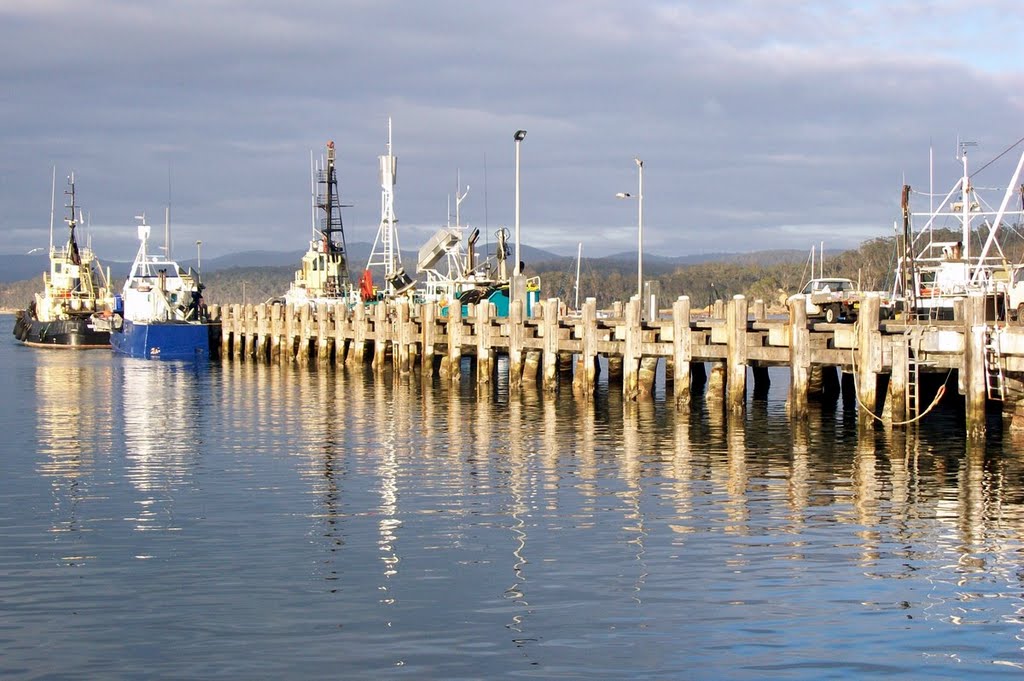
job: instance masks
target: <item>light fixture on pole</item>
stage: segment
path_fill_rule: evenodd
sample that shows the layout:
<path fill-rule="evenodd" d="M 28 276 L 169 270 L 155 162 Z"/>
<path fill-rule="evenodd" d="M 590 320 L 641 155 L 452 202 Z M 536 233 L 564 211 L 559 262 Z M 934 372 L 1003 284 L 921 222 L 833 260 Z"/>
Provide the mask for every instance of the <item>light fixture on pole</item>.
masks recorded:
<path fill-rule="evenodd" d="M 637 295 L 643 297 L 643 161 L 637 157 L 634 160 L 638 168 L 638 179 L 639 183 L 637 199 L 638 199 L 638 270 Z M 632 198 L 632 194 L 625 192 L 620 192 L 615 195 L 616 198 L 625 199 Z"/>
<path fill-rule="evenodd" d="M 520 144 L 526 136 L 527 131 L 521 129 L 514 132 L 515 150 L 515 222 L 514 226 L 515 246 L 515 262 L 513 271 L 515 275 L 521 274 L 520 267 L 521 263 L 520 242 Z"/>

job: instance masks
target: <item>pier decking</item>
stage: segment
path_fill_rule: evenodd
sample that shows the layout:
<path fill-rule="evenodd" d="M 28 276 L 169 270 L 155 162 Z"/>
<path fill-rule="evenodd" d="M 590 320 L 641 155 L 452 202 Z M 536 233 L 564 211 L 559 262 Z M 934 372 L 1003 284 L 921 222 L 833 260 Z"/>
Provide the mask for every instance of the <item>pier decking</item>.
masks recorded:
<path fill-rule="evenodd" d="M 610 311 L 599 313 L 594 299 L 588 299 L 579 313 L 569 314 L 557 298 L 541 302 L 527 318 L 521 301 L 513 301 L 508 318 L 494 316 L 492 304 L 469 305 L 466 316 L 459 305 L 414 304 L 405 299 L 358 306 L 226 305 L 214 311 L 222 320 L 221 358 L 242 357 L 271 362 L 294 361 L 346 364 L 370 363 L 378 371 L 390 364 L 399 373 L 438 371 L 443 378 L 461 380 L 461 357 L 474 356 L 475 378 L 482 385 L 494 381 L 497 354 L 508 355 L 508 386 L 515 391 L 525 383 L 539 383 L 546 392 L 570 387 L 582 395 L 594 394 L 600 357 L 606 358 L 610 380 L 620 381 L 626 399 L 641 399 L 652 392 L 658 363 L 664 361 L 666 379 L 677 407 L 686 408 L 693 388 L 706 385 L 708 400 L 721 400 L 726 409 L 743 411 L 750 367 L 755 391 L 768 384 L 770 367 L 789 368 L 789 411 L 797 419 L 807 412 L 808 397 L 826 386 L 848 386 L 855 392 L 862 424 L 877 420 L 896 426 L 913 422 L 927 412 L 928 405 L 921 404 L 920 381 L 927 374 L 955 375 L 963 401 L 968 435 L 984 436 L 986 404 L 1002 401 L 1004 414 L 1013 421 L 1024 368 L 1024 329 L 986 320 L 985 299 L 979 295 L 957 300 L 955 321 L 881 320 L 879 297 L 867 295 L 855 325 L 809 322 L 802 297 L 793 300 L 788 319 L 768 319 L 764 303 L 739 296 L 717 303 L 710 317 L 692 317 L 690 301 L 685 295 L 655 319 L 642 319 L 640 298 L 615 304 Z"/>

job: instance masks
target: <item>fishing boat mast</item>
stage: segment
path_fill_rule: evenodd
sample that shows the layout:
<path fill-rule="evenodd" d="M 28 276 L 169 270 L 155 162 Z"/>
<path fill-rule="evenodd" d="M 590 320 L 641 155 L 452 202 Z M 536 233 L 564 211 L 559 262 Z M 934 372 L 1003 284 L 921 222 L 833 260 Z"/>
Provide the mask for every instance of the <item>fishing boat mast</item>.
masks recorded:
<path fill-rule="evenodd" d="M 318 186 L 315 200 L 317 208 L 323 212 L 318 227 L 321 251 L 329 255 L 339 258 L 338 278 L 342 280 L 338 282 L 339 287 L 350 279 L 347 267 L 347 250 L 341 213 L 341 207 L 336 174 L 336 155 L 334 140 L 327 142 L 326 166 L 316 174 Z"/>

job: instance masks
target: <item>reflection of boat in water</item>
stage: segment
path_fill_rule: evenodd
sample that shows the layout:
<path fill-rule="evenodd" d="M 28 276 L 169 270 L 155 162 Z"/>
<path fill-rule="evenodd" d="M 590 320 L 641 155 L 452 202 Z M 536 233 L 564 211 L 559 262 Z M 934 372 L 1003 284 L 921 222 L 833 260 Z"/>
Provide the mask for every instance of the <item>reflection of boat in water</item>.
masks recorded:
<path fill-rule="evenodd" d="M 35 294 L 34 299 L 25 310 L 18 311 L 13 333 L 17 339 L 28 345 L 42 347 L 81 349 L 110 347 L 109 331 L 94 326 L 92 318 L 94 313 L 109 308 L 111 303 L 103 273 L 91 249 L 79 247 L 76 235 L 76 212 L 74 175 L 69 178 L 69 189 L 65 192 L 70 198 L 70 217 L 65 219 L 69 229 L 68 241 L 64 247 L 57 248 L 52 245 L 52 227 L 49 255 L 49 272 L 43 274 L 43 291 Z"/>
<path fill-rule="evenodd" d="M 313 198 L 315 238 L 309 242 L 309 249 L 303 257 L 300 269 L 295 272 L 295 276 L 285 296 L 286 303 L 292 305 L 347 302 L 354 300 L 348 268 L 347 254 L 335 166 L 335 148 L 333 140 L 327 143 L 326 164 L 322 160 L 313 171 L 316 187 Z"/>
<path fill-rule="evenodd" d="M 1007 305 L 1013 281 L 1021 266 L 1011 264 L 999 240 L 999 228 L 1024 223 L 1024 211 L 1020 204 L 1024 194 L 1016 200 L 1017 209 L 1010 206 L 1015 191 L 1024 191 L 1018 184 L 1024 160 L 1024 153 L 998 205 L 986 199 L 974 178 L 968 171 L 968 156 L 965 148 L 973 143 L 963 143 L 958 150 L 963 174 L 937 205 L 926 212 L 916 212 L 911 209 L 912 187 L 904 184 L 902 195 L 902 233 L 898 240 L 900 251 L 892 296 L 897 305 L 914 315 L 935 318 L 953 318 L 954 299 L 974 293 L 988 297 L 989 316 L 1002 317 Z"/>
<path fill-rule="evenodd" d="M 203 286 L 191 270 L 182 270 L 176 262 L 165 256 L 152 256 L 147 253 L 147 242 L 151 232 L 143 217 L 138 229 L 140 247 L 123 290 L 123 298 L 119 303 L 111 320 L 111 344 L 115 352 L 139 358 L 188 359 L 208 356 L 211 348 L 210 336 L 220 324 L 210 321 L 202 296 Z"/>

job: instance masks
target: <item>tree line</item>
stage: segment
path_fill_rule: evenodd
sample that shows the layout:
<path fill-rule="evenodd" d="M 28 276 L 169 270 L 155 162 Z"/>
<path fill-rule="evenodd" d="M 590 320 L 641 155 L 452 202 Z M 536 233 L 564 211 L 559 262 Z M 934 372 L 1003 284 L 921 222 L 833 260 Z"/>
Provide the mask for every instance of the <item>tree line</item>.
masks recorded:
<path fill-rule="evenodd" d="M 801 289 L 808 279 L 818 273 L 811 273 L 808 261 L 779 262 L 767 252 L 763 254 L 752 253 L 729 260 L 677 266 L 668 266 L 654 262 L 645 265 L 645 279 L 658 282 L 660 301 L 671 301 L 682 295 L 690 296 L 692 307 L 700 308 L 739 294 L 777 306 L 784 305 L 787 297 Z M 207 304 L 260 303 L 282 298 L 294 277 L 296 267 L 238 267 L 204 273 L 203 279 L 206 289 L 204 294 Z M 826 258 L 820 266 L 826 276 L 846 277 L 860 283 L 862 290 L 891 290 L 901 241 L 894 236 L 871 239 L 852 249 Z M 579 301 L 595 296 L 599 307 L 606 307 L 616 301 L 625 301 L 637 293 L 637 272 L 635 263 L 602 259 L 583 259 L 580 264 Z M 540 277 L 542 297 L 556 297 L 572 305 L 576 296 L 576 261 L 570 257 L 527 265 L 525 275 Z M 0 307 L 10 310 L 24 308 L 42 286 L 42 275 L 32 279 L 0 286 Z M 1020 263 L 1024 258 L 1024 238 L 1016 225 L 1002 230 L 999 242 L 1009 263 Z M 972 234 L 971 253 L 979 253 L 988 234 L 983 231 Z M 958 241 L 959 233 L 936 231 L 935 240 Z"/>

